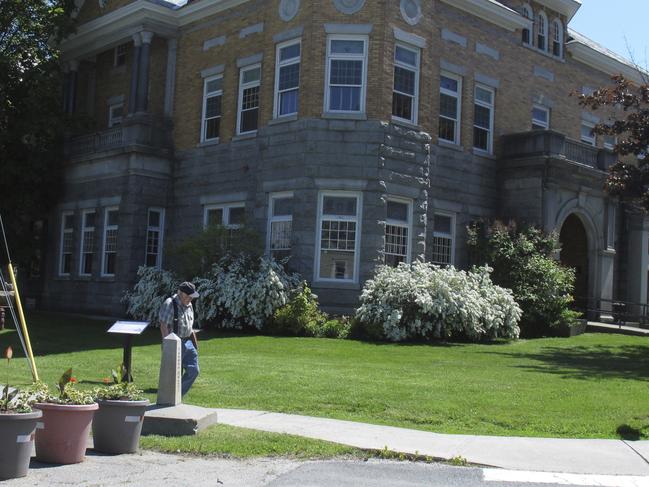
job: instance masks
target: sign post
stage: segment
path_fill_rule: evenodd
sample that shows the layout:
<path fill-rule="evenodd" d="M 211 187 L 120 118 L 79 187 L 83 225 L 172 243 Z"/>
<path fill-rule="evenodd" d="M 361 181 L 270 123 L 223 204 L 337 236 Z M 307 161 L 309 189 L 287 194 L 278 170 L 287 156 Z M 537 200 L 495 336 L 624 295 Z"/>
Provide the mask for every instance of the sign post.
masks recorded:
<path fill-rule="evenodd" d="M 132 365 L 132 342 L 133 336 L 140 335 L 148 326 L 150 322 L 126 321 L 117 321 L 106 331 L 109 333 L 124 335 L 123 364 L 125 375 L 124 373 L 127 382 L 132 382 L 131 363 Z"/>

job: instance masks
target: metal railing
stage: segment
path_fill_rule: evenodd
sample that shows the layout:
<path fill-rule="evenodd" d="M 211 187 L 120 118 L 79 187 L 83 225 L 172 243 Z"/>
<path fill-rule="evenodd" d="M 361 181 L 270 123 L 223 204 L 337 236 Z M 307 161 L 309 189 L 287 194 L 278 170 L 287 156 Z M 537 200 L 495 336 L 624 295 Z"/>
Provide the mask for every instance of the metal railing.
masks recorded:
<path fill-rule="evenodd" d="M 585 314 L 585 317 L 600 320 L 612 321 L 612 323 L 620 326 L 629 325 L 636 325 L 640 327 L 644 327 L 649 324 L 649 304 L 617 300 L 598 298 L 583 298 L 575 297 L 575 309 Z"/>

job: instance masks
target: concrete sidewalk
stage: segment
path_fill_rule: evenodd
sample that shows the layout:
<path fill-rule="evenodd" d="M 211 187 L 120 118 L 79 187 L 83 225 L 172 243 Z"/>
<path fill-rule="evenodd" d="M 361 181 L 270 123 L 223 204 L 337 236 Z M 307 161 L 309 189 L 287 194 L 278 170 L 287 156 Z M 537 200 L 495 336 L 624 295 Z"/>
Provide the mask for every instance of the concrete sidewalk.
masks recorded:
<path fill-rule="evenodd" d="M 429 456 L 438 459 L 450 459 L 459 455 L 471 463 L 517 470 L 587 474 L 649 476 L 649 441 L 566 439 L 458 435 L 440 434 L 401 428 L 314 417 L 246 410 L 216 409 L 219 423 L 265 431 L 290 434 L 344 444 L 365 449 L 388 449 L 397 452 Z"/>

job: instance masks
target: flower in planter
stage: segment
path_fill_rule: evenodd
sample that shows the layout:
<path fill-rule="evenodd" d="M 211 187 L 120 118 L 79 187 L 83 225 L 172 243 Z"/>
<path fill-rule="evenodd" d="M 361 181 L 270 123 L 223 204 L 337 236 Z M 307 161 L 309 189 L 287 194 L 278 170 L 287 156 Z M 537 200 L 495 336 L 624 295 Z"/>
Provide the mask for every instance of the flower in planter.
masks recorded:
<path fill-rule="evenodd" d="M 138 401 L 145 399 L 142 390 L 136 387 L 134 383 L 126 381 L 126 370 L 123 364 L 120 364 L 117 370 L 112 370 L 111 373 L 114 384 L 108 385 L 110 381 L 107 377 L 103 381 L 106 386 L 100 386 L 93 391 L 96 400 L 115 400 Z"/>
<path fill-rule="evenodd" d="M 68 368 L 62 375 L 58 382 L 58 394 L 51 394 L 47 385 L 41 382 L 36 383 L 33 389 L 38 401 L 36 402 L 75 405 L 84 405 L 94 403 L 94 397 L 91 391 L 86 391 L 78 390 L 75 386 L 78 382 L 76 378 L 72 376 L 72 368 Z"/>

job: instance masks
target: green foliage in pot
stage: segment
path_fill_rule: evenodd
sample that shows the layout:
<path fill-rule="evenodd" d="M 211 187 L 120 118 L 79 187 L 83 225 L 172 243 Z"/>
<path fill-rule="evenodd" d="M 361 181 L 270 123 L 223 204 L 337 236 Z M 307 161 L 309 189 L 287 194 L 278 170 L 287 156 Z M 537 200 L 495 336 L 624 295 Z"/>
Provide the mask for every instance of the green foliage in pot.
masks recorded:
<path fill-rule="evenodd" d="M 13 413 L 28 413 L 32 411 L 32 406 L 34 402 L 34 398 L 30 395 L 28 391 L 23 391 L 16 389 L 11 389 L 9 385 L 9 379 L 3 388 L 0 395 L 0 413 L 6 414 Z M 5 350 L 3 357 L 7 359 L 7 364 L 8 370 L 13 353 L 12 349 L 9 345 Z"/>
<path fill-rule="evenodd" d="M 143 391 L 127 380 L 127 372 L 123 363 L 118 366 L 116 370 L 112 370 L 111 373 L 114 383 L 108 386 L 110 379 L 104 379 L 105 386 L 98 387 L 94 389 L 93 394 L 97 401 L 102 400 L 140 401 L 145 399 Z"/>
<path fill-rule="evenodd" d="M 49 388 L 46 383 L 38 382 L 32 387 L 33 394 L 37 402 L 70 405 L 85 405 L 94 403 L 95 399 L 91 391 L 84 391 L 76 388 L 77 380 L 72 374 L 72 368 L 68 368 L 63 374 L 59 380 L 57 385 L 58 393 L 53 394 L 49 392 Z"/>

